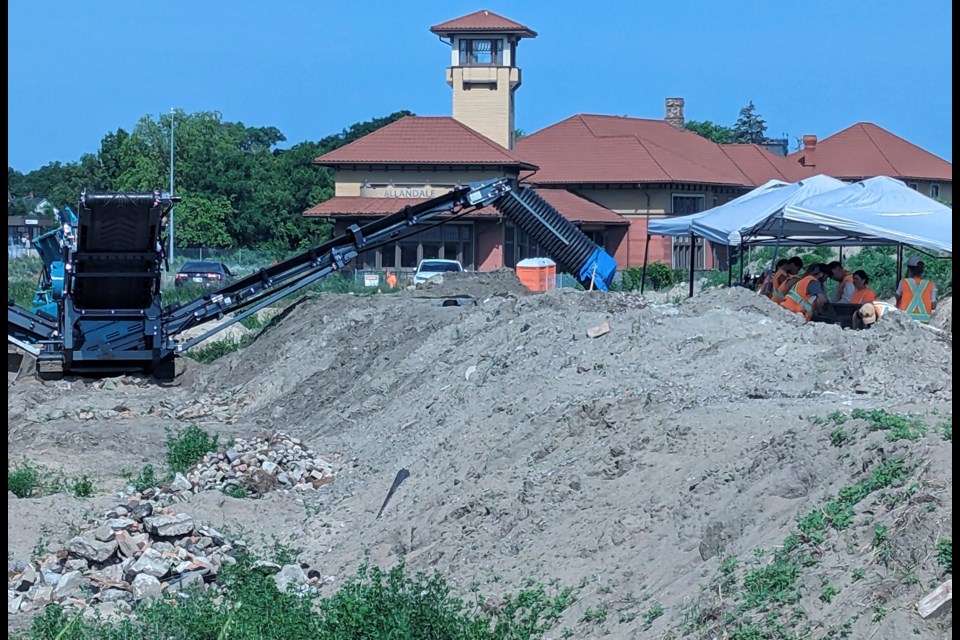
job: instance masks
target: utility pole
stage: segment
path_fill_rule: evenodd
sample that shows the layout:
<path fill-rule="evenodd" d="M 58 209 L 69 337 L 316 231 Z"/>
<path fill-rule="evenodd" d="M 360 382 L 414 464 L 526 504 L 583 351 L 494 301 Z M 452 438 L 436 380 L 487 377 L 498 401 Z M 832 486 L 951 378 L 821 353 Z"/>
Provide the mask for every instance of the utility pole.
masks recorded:
<path fill-rule="evenodd" d="M 171 130 L 170 137 L 170 197 L 172 198 L 174 194 L 174 139 L 175 117 L 175 111 L 171 107 L 171 121 L 170 126 Z M 174 208 L 172 205 L 169 212 L 169 263 L 172 264 L 174 260 Z"/>

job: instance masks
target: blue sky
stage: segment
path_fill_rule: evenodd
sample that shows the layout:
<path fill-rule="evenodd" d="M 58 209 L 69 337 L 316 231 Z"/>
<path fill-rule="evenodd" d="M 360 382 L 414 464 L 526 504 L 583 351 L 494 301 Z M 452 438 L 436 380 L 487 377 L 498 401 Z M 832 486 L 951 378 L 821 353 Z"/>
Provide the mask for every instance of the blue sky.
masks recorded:
<path fill-rule="evenodd" d="M 769 124 L 768 135 L 815 133 L 822 138 L 859 121 L 872 121 L 948 160 L 952 160 L 952 5 L 946 0 L 910 3 L 899 0 L 781 2 L 774 0 L 607 2 L 602 0 L 393 2 L 374 0 L 348 2 L 235 0 L 229 2 L 100 0 L 94 1 L 10 0 L 8 19 L 8 153 L 10 166 L 25 172 L 54 160 L 74 161 L 84 152 L 95 152 L 103 135 L 120 127 L 129 130 L 141 116 L 182 108 L 188 111 L 217 110 L 228 120 L 281 129 L 290 144 L 320 138 L 355 123 L 406 108 L 420 115 L 450 115 L 452 97 L 443 77 L 450 52 L 428 29 L 432 25 L 485 7 L 530 26 L 540 37 L 522 43 L 517 54 L 524 82 L 517 95 L 517 126 L 530 133 L 578 112 L 661 118 L 665 96 L 685 97 L 687 118 L 732 124 L 740 107 L 752 99 Z"/>

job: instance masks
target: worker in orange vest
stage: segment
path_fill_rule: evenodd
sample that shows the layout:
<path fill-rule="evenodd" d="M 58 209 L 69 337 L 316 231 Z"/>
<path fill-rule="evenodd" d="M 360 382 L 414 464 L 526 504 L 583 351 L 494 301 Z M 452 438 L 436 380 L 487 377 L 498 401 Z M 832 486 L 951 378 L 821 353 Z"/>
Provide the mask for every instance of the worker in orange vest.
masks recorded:
<path fill-rule="evenodd" d="M 827 277 L 826 265 L 818 264 L 812 264 L 804 275 L 788 293 L 781 306 L 789 311 L 802 314 L 809 323 L 815 312 L 827 302 L 823 284 Z"/>
<path fill-rule="evenodd" d="M 931 281 L 923 278 L 925 266 L 922 260 L 917 256 L 911 256 L 906 263 L 907 271 L 906 276 L 899 282 L 896 292 L 896 305 L 898 309 L 907 313 L 910 317 L 923 323 L 928 323 L 937 305 L 935 284 Z"/>
<path fill-rule="evenodd" d="M 869 282 L 868 274 L 863 270 L 857 270 L 852 275 L 855 291 L 850 301 L 853 304 L 873 303 L 876 299 L 876 293 L 868 286 Z"/>
<path fill-rule="evenodd" d="M 776 264 L 774 273 L 765 276 L 758 293 L 772 299 L 774 290 L 781 285 L 783 281 L 787 276 L 786 265 L 790 262 L 786 259 L 779 259 Z"/>
<path fill-rule="evenodd" d="M 827 271 L 830 278 L 839 283 L 830 299 L 831 303 L 837 303 L 848 304 L 852 302 L 852 298 L 856 290 L 853 281 L 853 275 L 845 269 L 839 261 L 833 261 L 827 265 Z"/>
<path fill-rule="evenodd" d="M 803 260 L 796 255 L 788 260 L 788 264 L 785 267 L 786 276 L 782 278 L 780 284 L 773 289 L 771 299 L 779 304 L 783 302 L 790 291 L 800 280 L 800 276 L 798 275 L 803 268 Z"/>
<path fill-rule="evenodd" d="M 393 271 L 388 270 L 386 276 L 386 283 L 390 289 L 395 289 L 398 283 L 397 277 Z"/>

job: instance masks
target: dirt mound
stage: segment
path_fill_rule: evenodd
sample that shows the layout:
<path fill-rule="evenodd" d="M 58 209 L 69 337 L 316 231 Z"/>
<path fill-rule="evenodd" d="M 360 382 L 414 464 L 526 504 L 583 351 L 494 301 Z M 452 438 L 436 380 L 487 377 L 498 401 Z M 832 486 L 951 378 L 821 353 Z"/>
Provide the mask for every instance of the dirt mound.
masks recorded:
<path fill-rule="evenodd" d="M 931 321 L 931 325 L 952 335 L 952 296 L 939 301 L 937 307 L 932 316 Z"/>
<path fill-rule="evenodd" d="M 457 297 L 480 298 L 495 296 L 515 295 L 516 296 L 527 295 L 531 293 L 518 279 L 514 270 L 505 268 L 486 272 L 464 272 L 444 274 L 433 278 L 415 288 L 414 296 L 445 297 L 453 298 Z"/>
<path fill-rule="evenodd" d="M 253 535 L 293 534 L 306 562 L 341 580 L 364 556 L 385 565 L 402 558 L 414 569 L 439 569 L 464 593 L 475 584 L 486 594 L 517 586 L 528 576 L 580 586 L 580 598 L 563 623 L 582 637 L 724 637 L 747 619 L 762 623 L 764 606 L 784 623 L 801 609 L 790 630 L 844 628 L 876 638 L 935 633 L 940 622 L 919 620 L 914 605 L 941 577 L 937 546 L 952 528 L 950 444 L 943 441 L 952 410 L 952 351 L 947 343 L 913 323 L 892 321 L 860 332 L 808 323 L 744 289 L 714 289 L 681 304 L 651 305 L 641 295 L 564 291 L 520 296 L 520 284 L 500 273 L 491 284 L 458 277 L 398 296 L 323 295 L 298 307 L 246 348 L 209 365 L 191 364 L 176 386 L 161 389 L 129 380 L 112 391 L 83 383 L 69 389 L 27 381 L 8 388 L 8 453 L 88 465 L 94 455 L 131 461 L 163 460 L 162 426 L 193 424 L 227 437 L 247 437 L 265 429 L 280 429 L 343 461 L 332 484 L 296 496 L 271 493 L 259 500 L 237 500 L 209 491 L 194 496 L 182 507 L 215 526 L 238 520 Z M 777 584 L 774 570 L 790 584 L 774 605 L 753 593 L 755 585 Z M 387 490 L 401 467 L 411 473 L 378 519 Z M 10 500 L 9 522 L 29 512 L 31 500 Z M 477 304 L 444 307 L 437 298 L 469 294 Z"/>

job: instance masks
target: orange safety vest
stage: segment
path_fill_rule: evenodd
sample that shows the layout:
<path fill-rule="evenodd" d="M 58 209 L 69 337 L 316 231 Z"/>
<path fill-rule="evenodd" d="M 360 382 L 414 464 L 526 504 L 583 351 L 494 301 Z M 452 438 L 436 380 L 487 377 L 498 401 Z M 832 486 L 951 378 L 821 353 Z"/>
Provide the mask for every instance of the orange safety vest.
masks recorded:
<path fill-rule="evenodd" d="M 803 314 L 806 320 L 811 321 L 817 296 L 808 294 L 808 288 L 812 281 L 816 280 L 815 276 L 810 275 L 803 278 L 787 293 L 786 298 L 780 305 L 789 311 Z"/>
<path fill-rule="evenodd" d="M 932 281 L 916 277 L 902 279 L 900 285 L 901 296 L 897 308 L 907 313 L 910 317 L 923 323 L 928 323 L 931 317 L 933 304 L 933 285 Z"/>
<path fill-rule="evenodd" d="M 393 273 L 389 273 L 386 277 L 386 282 L 389 288 L 394 288 L 397 286 L 397 277 Z"/>
<path fill-rule="evenodd" d="M 853 284 L 853 275 L 845 271 L 845 275 L 841 282 L 838 283 L 838 294 L 837 296 L 839 300 L 842 296 L 842 291 L 847 283 Z"/>
<path fill-rule="evenodd" d="M 876 300 L 876 294 L 868 287 L 863 288 L 865 289 L 855 291 L 855 292 L 851 300 L 851 304 L 858 304 L 871 303 Z"/>
<path fill-rule="evenodd" d="M 790 276 L 784 270 L 780 269 L 775 272 L 771 278 L 771 285 L 770 294 L 768 297 L 779 303 L 784 299 L 786 291 L 781 293 L 780 289 L 784 283 Z"/>
<path fill-rule="evenodd" d="M 785 300 L 788 294 L 793 287 L 799 280 L 796 276 L 792 276 L 786 273 L 785 277 L 780 285 L 775 288 L 771 297 L 772 300 L 780 305 Z"/>

